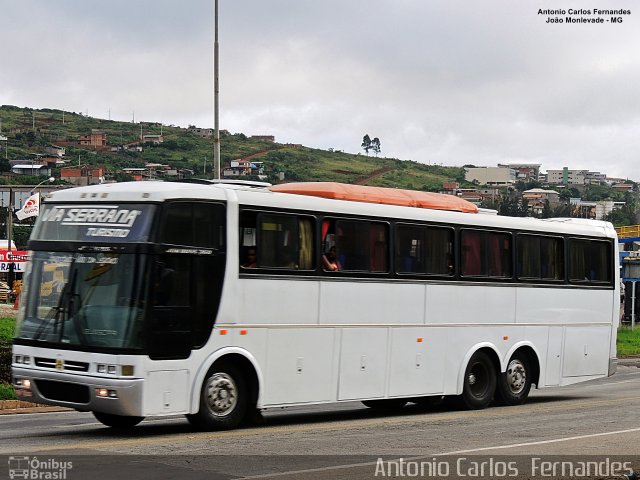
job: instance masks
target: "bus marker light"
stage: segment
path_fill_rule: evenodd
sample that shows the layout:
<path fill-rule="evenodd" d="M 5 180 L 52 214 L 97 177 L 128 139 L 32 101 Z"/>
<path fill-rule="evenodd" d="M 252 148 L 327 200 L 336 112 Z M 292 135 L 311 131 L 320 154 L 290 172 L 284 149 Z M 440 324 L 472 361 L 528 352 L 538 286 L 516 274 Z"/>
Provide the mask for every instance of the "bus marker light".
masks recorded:
<path fill-rule="evenodd" d="M 417 340 L 418 343 L 422 343 L 423 342 L 423 338 L 422 337 L 418 337 Z"/>
<path fill-rule="evenodd" d="M 134 374 L 134 366 L 132 365 L 122 365 L 121 370 L 121 375 L 124 376 L 133 376 Z"/>
<path fill-rule="evenodd" d="M 248 331 L 246 330 L 240 330 L 240 335 L 247 335 Z"/>
<path fill-rule="evenodd" d="M 221 329 L 223 330 L 220 330 L 220 335 L 225 335 L 229 332 L 225 329 Z"/>
<path fill-rule="evenodd" d="M 510 338 L 507 336 L 503 336 L 503 340 L 506 341 Z"/>
<path fill-rule="evenodd" d="M 116 373 L 116 366 L 114 365 L 108 365 L 107 369 L 109 374 L 115 375 Z"/>

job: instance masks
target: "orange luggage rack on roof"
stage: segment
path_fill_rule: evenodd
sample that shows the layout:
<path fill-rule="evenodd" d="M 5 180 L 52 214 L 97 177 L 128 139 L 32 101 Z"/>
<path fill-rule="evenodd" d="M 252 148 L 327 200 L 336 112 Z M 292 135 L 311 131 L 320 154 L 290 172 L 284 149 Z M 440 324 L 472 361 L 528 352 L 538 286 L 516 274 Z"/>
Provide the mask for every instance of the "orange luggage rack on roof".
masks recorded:
<path fill-rule="evenodd" d="M 469 213 L 478 213 L 478 207 L 472 203 L 460 198 L 450 195 L 429 192 L 345 184 L 334 182 L 300 182 L 275 185 L 268 188 L 273 192 L 286 193 L 360 202 L 373 203 L 441 210 L 455 211 Z"/>

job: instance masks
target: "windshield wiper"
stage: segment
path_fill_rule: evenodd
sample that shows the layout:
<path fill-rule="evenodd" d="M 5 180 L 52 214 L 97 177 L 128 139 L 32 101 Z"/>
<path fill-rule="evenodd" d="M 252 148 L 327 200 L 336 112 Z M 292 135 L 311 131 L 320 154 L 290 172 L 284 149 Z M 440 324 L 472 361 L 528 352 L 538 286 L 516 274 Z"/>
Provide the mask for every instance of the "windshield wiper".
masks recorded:
<path fill-rule="evenodd" d="M 45 318 L 40 323 L 34 335 L 33 339 L 38 340 L 42 337 L 51 321 L 54 319 L 53 334 L 57 334 L 60 326 L 60 332 L 59 339 L 61 339 L 64 331 L 64 323 L 68 317 L 69 310 L 73 303 L 73 297 L 78 295 L 72 293 L 74 290 L 77 276 L 77 272 L 74 267 L 75 263 L 75 257 L 68 268 L 71 273 L 71 278 L 63 286 L 56 306 L 52 308 Z"/>

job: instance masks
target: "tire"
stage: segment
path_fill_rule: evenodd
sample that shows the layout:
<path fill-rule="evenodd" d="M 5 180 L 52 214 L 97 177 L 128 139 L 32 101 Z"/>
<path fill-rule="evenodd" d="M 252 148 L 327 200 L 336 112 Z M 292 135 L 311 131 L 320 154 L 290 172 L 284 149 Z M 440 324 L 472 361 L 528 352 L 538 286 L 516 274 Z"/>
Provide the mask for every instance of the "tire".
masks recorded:
<path fill-rule="evenodd" d="M 532 373 L 529 360 L 527 356 L 521 353 L 516 353 L 511 358 L 505 372 L 499 374 L 497 379 L 496 402 L 501 405 L 512 406 L 521 404 L 525 402 L 529 394 L 532 383 Z"/>
<path fill-rule="evenodd" d="M 127 416 L 123 416 L 99 412 L 92 412 L 95 418 L 106 426 L 114 428 L 121 429 L 131 428 L 135 426 L 141 422 L 145 417 Z"/>
<path fill-rule="evenodd" d="M 380 400 L 370 400 L 362 401 L 362 404 L 369 408 L 381 410 L 394 410 L 399 409 L 403 407 L 408 403 L 406 399 L 382 399 Z"/>
<path fill-rule="evenodd" d="M 200 394 L 200 404 L 198 413 L 186 416 L 189 422 L 198 429 L 207 431 L 214 430 L 226 430 L 236 428 L 243 420 L 247 412 L 248 402 L 248 391 L 244 377 L 238 369 L 231 365 L 213 366 L 209 372 L 202 386 Z"/>
<path fill-rule="evenodd" d="M 473 353 L 465 370 L 463 386 L 463 391 L 460 399 L 465 407 L 469 409 L 482 409 L 488 407 L 493 400 L 496 389 L 496 373 L 494 365 L 487 353 L 480 351 Z"/>

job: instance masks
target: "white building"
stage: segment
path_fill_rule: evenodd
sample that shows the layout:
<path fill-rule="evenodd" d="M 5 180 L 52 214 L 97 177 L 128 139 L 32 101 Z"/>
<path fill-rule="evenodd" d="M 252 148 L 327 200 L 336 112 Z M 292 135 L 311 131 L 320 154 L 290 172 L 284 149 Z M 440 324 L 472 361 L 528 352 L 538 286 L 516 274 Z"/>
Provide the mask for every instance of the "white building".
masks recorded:
<path fill-rule="evenodd" d="M 515 184 L 517 177 L 517 172 L 515 169 L 508 167 L 469 167 L 465 169 L 465 180 L 472 182 L 476 182 L 481 185 L 496 186 L 507 186 Z"/>

